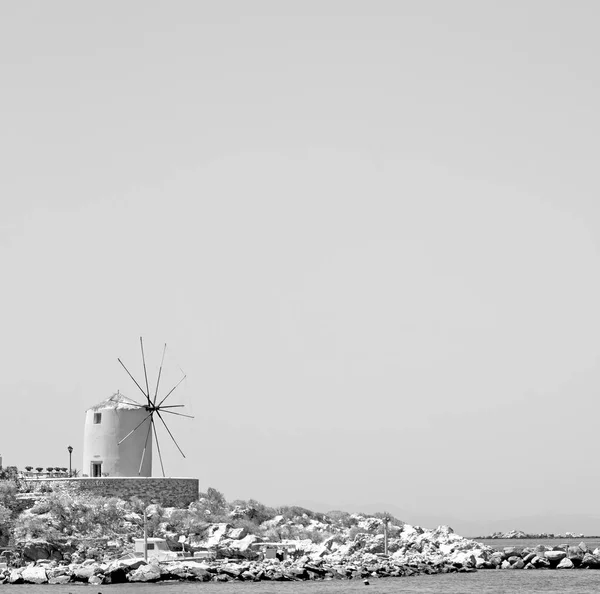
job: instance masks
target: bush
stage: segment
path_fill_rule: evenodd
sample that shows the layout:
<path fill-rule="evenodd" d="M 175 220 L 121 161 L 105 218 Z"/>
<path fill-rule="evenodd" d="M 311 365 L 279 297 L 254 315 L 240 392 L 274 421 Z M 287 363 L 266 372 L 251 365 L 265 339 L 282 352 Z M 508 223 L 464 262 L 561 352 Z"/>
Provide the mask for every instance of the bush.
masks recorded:
<path fill-rule="evenodd" d="M 12 511 L 16 510 L 18 503 L 16 497 L 18 490 L 18 485 L 16 481 L 7 480 L 5 481 L 0 481 L 0 505 L 5 507 Z"/>
<path fill-rule="evenodd" d="M 332 510 L 325 514 L 326 518 L 333 524 L 342 528 L 350 528 L 357 525 L 358 520 L 349 513 L 344 511 L 336 510 Z"/>

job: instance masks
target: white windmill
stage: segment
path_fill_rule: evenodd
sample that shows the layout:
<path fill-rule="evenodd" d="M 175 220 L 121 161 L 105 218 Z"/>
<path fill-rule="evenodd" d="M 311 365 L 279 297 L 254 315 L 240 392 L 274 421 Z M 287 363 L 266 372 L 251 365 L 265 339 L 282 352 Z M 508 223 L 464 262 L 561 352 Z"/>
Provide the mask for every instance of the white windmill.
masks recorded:
<path fill-rule="evenodd" d="M 155 420 L 156 415 L 183 457 L 186 457 L 163 418 L 164 414 L 193 418 L 192 416 L 171 409 L 182 408 L 183 404 L 165 404 L 165 402 L 186 377 L 185 374 L 164 397 L 159 398 L 158 393 L 166 349 L 165 343 L 153 398 L 150 394 L 142 337 L 140 342 L 146 390 L 143 389 L 119 358 L 119 362 L 144 396 L 145 401 L 142 405 L 118 392 L 106 400 L 90 408 L 86 413 L 83 452 L 83 472 L 93 477 L 110 476 L 116 477 L 137 476 L 152 477 L 152 450 L 153 438 L 156 442 L 162 473 L 165 477 L 164 468 Z"/>

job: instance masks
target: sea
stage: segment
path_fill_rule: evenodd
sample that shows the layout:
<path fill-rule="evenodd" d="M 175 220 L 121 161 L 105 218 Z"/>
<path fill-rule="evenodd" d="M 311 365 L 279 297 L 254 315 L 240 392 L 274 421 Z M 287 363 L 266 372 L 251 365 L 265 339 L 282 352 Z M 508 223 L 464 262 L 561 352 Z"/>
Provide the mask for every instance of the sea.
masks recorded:
<path fill-rule="evenodd" d="M 424 575 L 410 577 L 371 579 L 369 585 L 365 585 L 362 580 L 339 580 L 308 582 L 260 582 L 254 583 L 232 582 L 225 583 L 209 582 L 185 582 L 146 584 L 120 584 L 95 586 L 71 584 L 63 585 L 8 585 L 0 586 L 0 592 L 10 593 L 14 590 L 20 594 L 75 594 L 78 590 L 96 594 L 295 594 L 342 594 L 358 592 L 365 594 L 529 594 L 537 593 L 552 594 L 597 594 L 600 590 L 600 571 L 587 570 L 483 570 L 475 573 L 458 574 Z"/>

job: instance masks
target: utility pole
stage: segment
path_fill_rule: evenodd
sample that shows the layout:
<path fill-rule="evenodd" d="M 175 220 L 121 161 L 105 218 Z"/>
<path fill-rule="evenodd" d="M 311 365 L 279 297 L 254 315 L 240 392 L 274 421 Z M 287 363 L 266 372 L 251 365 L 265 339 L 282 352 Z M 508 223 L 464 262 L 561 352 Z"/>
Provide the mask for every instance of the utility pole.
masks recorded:
<path fill-rule="evenodd" d="M 386 517 L 383 518 L 384 525 L 383 523 L 384 531 L 384 554 L 388 556 L 388 523 L 390 519 L 390 518 L 386 516 Z"/>
<path fill-rule="evenodd" d="M 146 507 L 144 507 L 143 517 L 144 525 L 144 559 L 147 563 L 148 556 L 147 549 L 147 520 Z"/>

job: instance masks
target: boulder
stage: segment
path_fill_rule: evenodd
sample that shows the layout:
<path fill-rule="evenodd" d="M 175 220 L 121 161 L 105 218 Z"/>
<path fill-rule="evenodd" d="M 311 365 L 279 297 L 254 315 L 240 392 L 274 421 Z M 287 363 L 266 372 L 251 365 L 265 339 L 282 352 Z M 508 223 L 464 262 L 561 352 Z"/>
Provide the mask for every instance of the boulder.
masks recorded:
<path fill-rule="evenodd" d="M 567 558 L 571 560 L 575 566 L 579 566 L 581 563 L 585 553 L 579 546 L 575 545 L 576 546 L 569 546 L 567 549 Z"/>
<path fill-rule="evenodd" d="M 22 568 L 17 568 L 19 569 L 14 569 L 10 571 L 9 577 L 8 580 L 10 584 L 18 584 L 23 583 L 23 580 L 22 573 L 24 569 Z"/>
<path fill-rule="evenodd" d="M 508 559 L 510 557 L 516 556 L 521 557 L 523 551 L 522 547 L 510 546 L 506 547 L 504 547 L 503 551 L 503 555 L 504 559 Z"/>
<path fill-rule="evenodd" d="M 71 579 L 69 575 L 65 574 L 66 575 L 60 575 L 49 577 L 48 578 L 48 583 L 52 585 L 63 585 L 69 583 Z"/>
<path fill-rule="evenodd" d="M 588 552 L 586 552 L 581 562 L 581 567 L 584 567 L 592 569 L 600 569 L 600 558 Z"/>
<path fill-rule="evenodd" d="M 24 562 L 32 561 L 37 562 L 38 560 L 51 559 L 62 560 L 62 554 L 58 548 L 47 541 L 41 540 L 31 540 L 24 543 L 22 554 Z"/>
<path fill-rule="evenodd" d="M 43 567 L 28 566 L 23 570 L 22 574 L 22 578 L 25 583 L 42 584 L 48 582 L 46 571 Z"/>
<path fill-rule="evenodd" d="M 97 566 L 93 565 L 89 565 L 87 566 L 79 566 L 74 569 L 73 574 L 73 579 L 80 581 L 88 582 L 90 578 L 96 573 Z"/>
<path fill-rule="evenodd" d="M 569 559 L 565 557 L 565 558 L 561 559 L 556 568 L 557 569 L 572 569 L 575 567 L 574 566 L 573 562 Z"/>
<path fill-rule="evenodd" d="M 130 559 L 119 560 L 114 562 L 126 572 L 137 569 L 143 565 L 148 563 L 142 558 L 134 558 Z"/>
<path fill-rule="evenodd" d="M 127 575 L 128 581 L 133 582 L 147 582 L 158 581 L 161 576 L 161 571 L 159 565 L 149 564 L 140 566 L 138 569 L 137 569 Z"/>
<path fill-rule="evenodd" d="M 558 564 L 562 559 L 566 558 L 567 554 L 564 550 L 560 550 L 545 551 L 545 556 L 551 564 Z"/>
<path fill-rule="evenodd" d="M 100 585 L 104 583 L 104 576 L 100 575 L 93 575 L 89 578 L 88 583 L 91 585 Z"/>
<path fill-rule="evenodd" d="M 251 552 L 251 545 L 259 540 L 256 535 L 251 534 L 231 543 L 231 548 L 242 553 Z"/>
<path fill-rule="evenodd" d="M 542 568 L 546 568 L 550 567 L 550 561 L 544 556 L 536 555 L 531 561 L 530 563 L 536 568 L 540 569 Z"/>
<path fill-rule="evenodd" d="M 196 562 L 186 562 L 182 565 L 184 565 L 185 569 L 189 572 L 194 579 L 198 581 L 209 581 L 211 578 L 208 565 Z"/>
<path fill-rule="evenodd" d="M 243 570 L 240 565 L 229 563 L 220 566 L 218 572 L 220 574 L 225 574 L 233 578 L 238 578 L 241 574 Z"/>
<path fill-rule="evenodd" d="M 227 537 L 234 540 L 238 540 L 243 538 L 243 537 L 247 535 L 247 530 L 244 528 L 231 528 L 227 533 Z"/>

